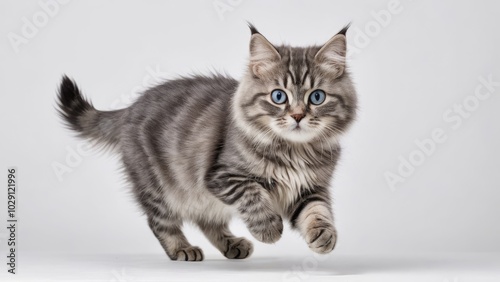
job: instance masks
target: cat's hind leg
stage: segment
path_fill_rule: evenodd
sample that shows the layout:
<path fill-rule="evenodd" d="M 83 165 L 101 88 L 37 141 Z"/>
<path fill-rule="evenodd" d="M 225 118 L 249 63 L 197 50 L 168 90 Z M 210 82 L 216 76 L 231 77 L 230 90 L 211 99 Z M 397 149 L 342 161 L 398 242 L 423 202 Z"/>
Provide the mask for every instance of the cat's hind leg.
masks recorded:
<path fill-rule="evenodd" d="M 168 256 L 171 260 L 186 261 L 201 261 L 204 257 L 202 250 L 198 247 L 192 246 L 185 237 L 182 231 L 182 225 L 183 221 L 181 216 L 167 204 L 163 198 L 165 187 L 162 187 L 153 172 L 150 168 L 145 155 L 138 155 L 144 159 L 135 160 L 133 154 L 124 156 L 125 171 L 127 172 L 128 180 L 132 183 L 135 196 L 148 218 L 148 223 L 150 228 Z M 131 148 L 138 145 L 133 143 L 127 145 Z M 139 151 L 143 149 L 139 147 L 135 149 Z"/>
<path fill-rule="evenodd" d="M 151 229 L 170 259 L 180 261 L 202 261 L 204 258 L 203 252 L 199 247 L 193 246 L 188 242 L 181 229 L 183 222 L 175 218 L 164 216 L 161 217 L 149 215 L 148 222 Z"/>
<path fill-rule="evenodd" d="M 227 222 L 212 222 L 208 223 L 204 222 L 202 223 L 198 223 L 198 225 L 201 230 L 209 240 L 226 258 L 231 259 L 244 259 L 248 257 L 252 254 L 253 250 L 253 244 L 248 240 L 246 238 L 234 236 L 229 229 Z"/>

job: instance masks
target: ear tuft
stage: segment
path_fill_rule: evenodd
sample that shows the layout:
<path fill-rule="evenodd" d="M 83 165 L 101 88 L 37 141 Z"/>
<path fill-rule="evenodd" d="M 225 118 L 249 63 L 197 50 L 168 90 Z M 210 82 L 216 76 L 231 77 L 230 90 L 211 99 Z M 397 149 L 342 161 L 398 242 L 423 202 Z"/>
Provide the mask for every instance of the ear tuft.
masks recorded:
<path fill-rule="evenodd" d="M 350 21 L 349 23 L 340 30 L 337 34 L 340 34 L 346 36 L 346 34 L 351 25 Z"/>
<path fill-rule="evenodd" d="M 247 23 L 252 35 L 256 34 L 260 34 L 260 33 L 257 29 L 251 22 L 247 22 Z"/>

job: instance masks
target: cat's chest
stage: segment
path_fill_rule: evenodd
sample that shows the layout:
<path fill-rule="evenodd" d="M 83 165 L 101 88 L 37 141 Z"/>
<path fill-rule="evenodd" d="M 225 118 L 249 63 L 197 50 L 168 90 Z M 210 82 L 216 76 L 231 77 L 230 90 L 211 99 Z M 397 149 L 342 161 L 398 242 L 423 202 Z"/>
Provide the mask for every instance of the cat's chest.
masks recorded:
<path fill-rule="evenodd" d="M 244 161 L 247 172 L 254 176 L 267 182 L 266 185 L 282 207 L 286 207 L 295 201 L 308 190 L 312 190 L 319 186 L 326 187 L 329 183 L 338 155 L 338 151 L 326 151 L 311 147 L 291 148 L 287 146 L 261 150 L 255 148 L 250 150 L 246 147 L 238 147 L 243 148 L 240 152 L 240 160 Z"/>
<path fill-rule="evenodd" d="M 270 185 L 271 193 L 275 195 L 278 201 L 284 206 L 285 206 L 295 201 L 304 191 L 312 188 L 319 184 L 324 182 L 321 176 L 324 174 L 321 169 L 315 168 L 311 161 L 301 156 L 296 156 L 292 155 L 280 161 L 270 161 L 272 160 L 263 161 L 253 167 L 259 171 L 261 177 L 265 179 Z"/>
<path fill-rule="evenodd" d="M 292 200 L 300 195 L 303 191 L 315 186 L 317 179 L 316 173 L 312 170 L 306 168 L 300 169 L 289 167 L 283 167 L 277 166 L 270 169 L 269 170 L 266 176 L 267 179 L 271 179 L 272 184 L 273 192 L 277 193 L 280 197 L 286 197 L 286 200 Z"/>

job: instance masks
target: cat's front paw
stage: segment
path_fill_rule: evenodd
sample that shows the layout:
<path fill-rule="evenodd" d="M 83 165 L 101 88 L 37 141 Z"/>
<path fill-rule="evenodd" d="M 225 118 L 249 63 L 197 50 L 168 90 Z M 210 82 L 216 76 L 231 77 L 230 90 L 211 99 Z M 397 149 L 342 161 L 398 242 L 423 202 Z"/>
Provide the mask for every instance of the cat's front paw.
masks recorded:
<path fill-rule="evenodd" d="M 320 225 L 311 227 L 307 232 L 305 238 L 308 245 L 311 250 L 317 253 L 324 254 L 331 252 L 334 248 L 336 244 L 337 238 L 337 234 L 335 229 L 332 225 L 328 224 L 326 225 L 322 224 Z"/>
<path fill-rule="evenodd" d="M 252 254 L 253 250 L 253 245 L 249 240 L 239 237 L 241 238 L 234 238 L 228 239 L 226 252 L 225 250 L 224 255 L 224 256 L 228 258 L 229 259 L 244 259 L 248 257 Z"/>
<path fill-rule="evenodd" d="M 249 230 L 254 237 L 258 240 L 264 243 L 274 243 L 280 239 L 283 231 L 283 222 L 281 216 L 277 215 L 272 215 L 263 220 L 257 220 L 247 223 Z"/>

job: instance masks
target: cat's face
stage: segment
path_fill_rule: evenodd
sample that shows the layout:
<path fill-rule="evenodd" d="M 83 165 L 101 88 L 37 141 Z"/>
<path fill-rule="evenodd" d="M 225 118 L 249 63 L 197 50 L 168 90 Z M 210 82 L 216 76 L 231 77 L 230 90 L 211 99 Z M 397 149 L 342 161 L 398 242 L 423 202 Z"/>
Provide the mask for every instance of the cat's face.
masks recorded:
<path fill-rule="evenodd" d="M 337 34 L 324 45 L 305 48 L 295 48 L 287 46 L 274 46 L 253 28 L 253 32 L 250 47 L 251 52 L 249 70 L 242 82 L 235 98 L 235 104 L 237 117 L 244 126 L 248 126 L 249 134 L 257 134 L 256 138 L 264 142 L 272 142 L 276 137 L 295 143 L 303 143 L 329 141 L 339 136 L 347 127 L 354 117 L 356 105 L 356 94 L 348 75 L 345 70 L 345 60 L 346 48 L 345 35 L 341 33 Z"/>

